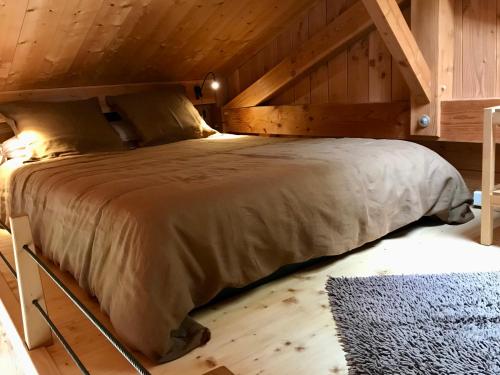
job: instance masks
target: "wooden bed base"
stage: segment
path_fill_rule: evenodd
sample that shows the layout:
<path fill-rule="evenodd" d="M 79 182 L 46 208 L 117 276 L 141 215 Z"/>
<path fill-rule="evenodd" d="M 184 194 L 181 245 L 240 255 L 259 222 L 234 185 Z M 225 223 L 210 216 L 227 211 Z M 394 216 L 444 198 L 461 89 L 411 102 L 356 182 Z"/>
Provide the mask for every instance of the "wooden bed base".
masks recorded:
<path fill-rule="evenodd" d="M 91 374 L 104 373 L 111 370 L 108 366 L 112 363 L 112 371 L 122 374 L 132 374 L 137 372 L 127 362 L 95 328 L 90 322 L 83 317 L 47 275 L 40 273 L 38 267 L 23 248 L 25 245 L 33 246 L 30 224 L 27 216 L 11 218 L 12 237 L 4 230 L 0 236 L 0 247 L 7 263 L 0 265 L 0 320 L 11 342 L 23 370 L 30 374 L 51 375 L 76 374 L 80 372 L 59 342 L 52 338 L 52 331 L 31 301 L 38 300 L 43 309 L 61 325 L 60 330 L 66 334 L 65 338 L 71 346 L 76 344 L 80 350 L 88 348 L 85 353 L 78 353 Z M 84 292 L 70 275 L 59 270 L 57 266 L 42 256 L 38 255 L 49 268 L 101 323 L 106 328 L 114 335 L 114 331 L 108 317 L 101 311 L 98 303 Z M 163 365 L 157 366 L 138 352 L 135 357 L 150 371 L 155 368 L 155 373 L 169 374 L 168 370 L 164 372 L 158 369 Z M 228 375 L 232 374 L 227 368 L 221 366 L 203 374 Z M 16 278 L 8 268 L 8 264 L 15 265 Z M 67 334 L 75 331 L 75 336 Z M 86 336 L 81 336 L 84 331 Z M 202 374 L 201 370 L 196 374 Z"/>

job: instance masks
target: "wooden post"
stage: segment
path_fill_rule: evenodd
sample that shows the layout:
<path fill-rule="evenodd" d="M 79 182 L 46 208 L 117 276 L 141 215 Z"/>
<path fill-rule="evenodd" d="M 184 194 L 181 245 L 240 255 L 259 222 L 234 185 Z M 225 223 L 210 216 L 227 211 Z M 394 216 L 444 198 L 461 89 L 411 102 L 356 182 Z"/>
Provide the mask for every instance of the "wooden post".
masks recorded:
<path fill-rule="evenodd" d="M 46 323 L 32 302 L 36 299 L 46 312 L 47 311 L 38 266 L 23 248 L 24 245 L 28 245 L 34 251 L 34 246 L 28 216 L 10 217 L 10 219 L 17 276 L 25 340 L 28 349 L 32 349 L 52 343 L 52 337 L 50 328 Z"/>
<path fill-rule="evenodd" d="M 483 148 L 482 171 L 482 197 L 481 220 L 481 237 L 480 242 L 484 245 L 491 245 L 493 240 L 493 209 L 491 199 L 491 195 L 494 189 L 495 163 L 495 153 L 496 149 L 495 138 L 495 130 L 493 122 L 493 114 L 495 110 L 492 108 L 485 108 L 484 111 L 483 136 Z"/>
<path fill-rule="evenodd" d="M 452 0 L 411 0 L 411 30 L 431 71 L 431 102 L 427 104 L 423 103 L 418 96 L 411 95 L 411 113 L 410 134 L 417 136 L 423 136 L 440 137 L 441 109 L 441 100 L 451 99 L 453 90 L 454 38 L 454 13 Z"/>

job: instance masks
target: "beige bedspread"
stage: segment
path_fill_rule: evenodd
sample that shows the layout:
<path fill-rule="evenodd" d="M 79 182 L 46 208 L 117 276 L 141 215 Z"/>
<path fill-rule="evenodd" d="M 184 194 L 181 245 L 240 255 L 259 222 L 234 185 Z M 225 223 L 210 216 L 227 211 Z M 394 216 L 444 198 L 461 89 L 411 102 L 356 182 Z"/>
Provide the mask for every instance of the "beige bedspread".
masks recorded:
<path fill-rule="evenodd" d="M 380 237 L 425 215 L 437 215 L 448 222 L 465 222 L 473 216 L 466 203 L 471 196 L 458 172 L 437 154 L 414 143 L 399 141 L 359 139 L 286 139 L 240 136 L 218 136 L 207 139 L 182 141 L 177 143 L 125 152 L 76 156 L 15 166 L 14 160 L 1 166 L 1 220 L 7 224 L 9 215 L 29 214 L 36 244 L 45 254 L 75 276 L 81 286 L 97 297 L 122 339 L 130 346 L 159 361 L 172 360 L 208 340 L 208 331 L 188 317 L 190 311 L 212 299 L 222 288 L 244 286 L 276 271 L 281 266 L 322 256 L 340 254 Z"/>

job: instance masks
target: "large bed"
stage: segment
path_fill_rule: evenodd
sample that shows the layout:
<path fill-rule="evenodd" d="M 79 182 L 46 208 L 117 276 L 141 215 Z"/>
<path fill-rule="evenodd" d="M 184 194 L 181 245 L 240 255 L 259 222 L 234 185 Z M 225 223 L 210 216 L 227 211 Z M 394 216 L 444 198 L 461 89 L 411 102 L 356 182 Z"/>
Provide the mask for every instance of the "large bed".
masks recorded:
<path fill-rule="evenodd" d="M 0 212 L 2 222 L 7 224 L 10 216 L 27 214 L 31 222 L 35 244 L 41 252 L 75 277 L 81 286 L 97 298 L 121 338 L 130 346 L 159 361 L 170 361 L 209 340 L 209 331 L 188 316 L 194 308 L 205 304 L 225 288 L 245 286 L 272 273 L 284 265 L 302 262 L 314 258 L 341 254 L 381 237 L 424 216 L 435 216 L 448 223 L 461 223 L 471 219 L 470 194 L 457 170 L 435 153 L 417 144 L 403 141 L 362 139 L 305 139 L 219 135 L 127 151 L 69 156 L 21 164 L 15 158 L 0 165 Z"/>

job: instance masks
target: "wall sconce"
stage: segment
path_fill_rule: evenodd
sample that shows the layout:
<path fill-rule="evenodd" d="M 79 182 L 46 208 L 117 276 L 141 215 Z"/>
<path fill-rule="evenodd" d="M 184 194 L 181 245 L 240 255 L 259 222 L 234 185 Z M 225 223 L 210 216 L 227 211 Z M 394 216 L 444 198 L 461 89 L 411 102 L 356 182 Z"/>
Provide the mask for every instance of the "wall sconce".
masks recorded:
<path fill-rule="evenodd" d="M 208 77 L 212 75 L 212 81 L 210 85 L 210 86 L 213 90 L 217 90 L 220 88 L 220 84 L 217 80 L 215 75 L 214 72 L 208 72 L 203 80 L 201 87 L 197 85 L 195 87 L 194 85 L 194 90 L 196 99 L 199 99 L 203 96 L 202 91 L 203 93 L 203 88 Z"/>

